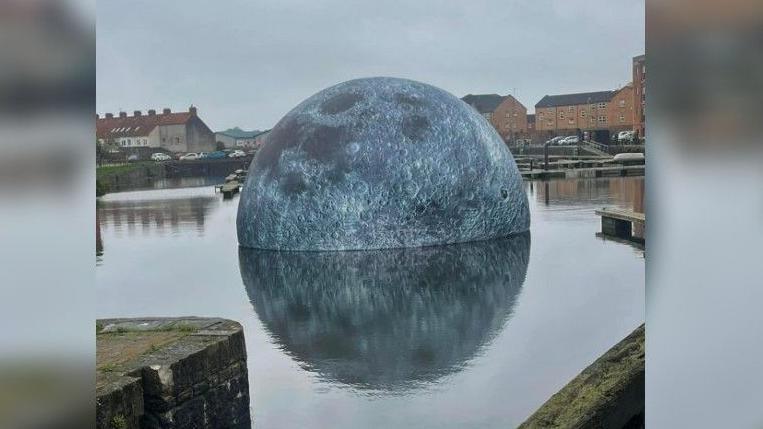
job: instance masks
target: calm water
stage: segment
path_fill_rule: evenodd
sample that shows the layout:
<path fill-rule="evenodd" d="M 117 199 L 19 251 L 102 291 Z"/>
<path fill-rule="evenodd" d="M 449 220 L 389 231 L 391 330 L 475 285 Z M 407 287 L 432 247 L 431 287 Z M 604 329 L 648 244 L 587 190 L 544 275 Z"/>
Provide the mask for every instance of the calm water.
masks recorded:
<path fill-rule="evenodd" d="M 97 285 L 99 317 L 168 316 L 221 316 L 242 322 L 248 349 L 254 428 L 338 428 L 381 427 L 412 428 L 515 427 L 588 364 L 644 321 L 644 254 L 633 246 L 596 237 L 600 223 L 593 210 L 607 205 L 643 210 L 644 178 L 562 180 L 526 183 L 532 211 L 532 233 L 511 239 L 434 248 L 367 252 L 313 253 L 283 253 L 238 249 L 235 232 L 237 199 L 223 200 L 211 186 L 108 194 L 98 202 Z"/>

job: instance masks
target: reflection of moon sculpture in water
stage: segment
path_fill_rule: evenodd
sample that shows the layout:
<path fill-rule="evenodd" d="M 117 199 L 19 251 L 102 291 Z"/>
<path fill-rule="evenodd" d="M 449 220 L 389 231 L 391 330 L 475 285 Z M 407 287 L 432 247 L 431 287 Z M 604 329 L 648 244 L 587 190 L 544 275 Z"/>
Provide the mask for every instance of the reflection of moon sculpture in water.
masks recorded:
<path fill-rule="evenodd" d="M 437 247 L 350 252 L 281 252 L 240 248 L 240 266 L 243 281 L 256 313 L 277 344 L 304 367 L 325 379 L 361 388 L 397 392 L 439 379 L 464 367 L 501 329 L 509 317 L 525 276 L 529 258 L 530 236 L 526 233 L 511 238 Z"/>
<path fill-rule="evenodd" d="M 338 250 L 413 247 L 493 239 L 527 231 L 529 227 L 529 210 L 520 175 L 511 154 L 492 126 L 470 106 L 447 92 L 419 82 L 392 78 L 369 78 L 348 81 L 321 91 L 301 103 L 275 125 L 252 163 L 239 203 L 237 224 L 239 245 L 253 248 L 291 250 Z"/>

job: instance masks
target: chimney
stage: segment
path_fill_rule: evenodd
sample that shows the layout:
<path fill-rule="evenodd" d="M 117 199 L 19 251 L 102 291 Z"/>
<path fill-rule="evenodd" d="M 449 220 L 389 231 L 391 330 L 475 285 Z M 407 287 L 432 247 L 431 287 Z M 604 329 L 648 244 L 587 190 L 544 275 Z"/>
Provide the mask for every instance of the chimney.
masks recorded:
<path fill-rule="evenodd" d="M 125 118 L 127 117 L 127 113 L 122 111 L 119 112 L 119 117 L 121 118 Z"/>
<path fill-rule="evenodd" d="M 171 109 L 169 108 L 164 108 L 163 110 L 163 114 L 169 114 L 171 113 Z"/>
<path fill-rule="evenodd" d="M 113 118 L 113 114 L 111 113 L 106 113 L 105 116 L 107 119 L 111 119 Z"/>
<path fill-rule="evenodd" d="M 153 109 L 149 109 L 148 111 L 148 115 L 150 116 L 154 116 L 156 113 L 157 112 Z"/>
<path fill-rule="evenodd" d="M 197 108 L 195 106 L 191 105 L 189 108 L 189 113 L 194 116 L 198 115 L 197 114 Z"/>
<path fill-rule="evenodd" d="M 140 110 L 135 110 L 134 113 L 134 117 L 140 117 L 142 113 L 141 112 Z"/>

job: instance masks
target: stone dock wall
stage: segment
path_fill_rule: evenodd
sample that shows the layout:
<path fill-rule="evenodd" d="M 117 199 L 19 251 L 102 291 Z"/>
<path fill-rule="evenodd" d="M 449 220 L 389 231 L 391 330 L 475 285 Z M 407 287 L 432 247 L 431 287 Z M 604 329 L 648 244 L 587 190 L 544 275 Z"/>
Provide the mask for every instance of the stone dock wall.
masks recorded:
<path fill-rule="evenodd" d="M 603 355 L 554 395 L 519 427 L 527 429 L 532 428 L 566 428 L 631 429 L 644 428 L 645 378 L 645 329 L 643 324 Z"/>
<path fill-rule="evenodd" d="M 234 321 L 211 318 L 147 318 L 143 319 L 105 319 L 97 321 L 97 368 L 96 391 L 97 401 L 96 420 L 98 429 L 159 428 L 250 428 L 251 424 L 246 351 L 242 326 Z"/>

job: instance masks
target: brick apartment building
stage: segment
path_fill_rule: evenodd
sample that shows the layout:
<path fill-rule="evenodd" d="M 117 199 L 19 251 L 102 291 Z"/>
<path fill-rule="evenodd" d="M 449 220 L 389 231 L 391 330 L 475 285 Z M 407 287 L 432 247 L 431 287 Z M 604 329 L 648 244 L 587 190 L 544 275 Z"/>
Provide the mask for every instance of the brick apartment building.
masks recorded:
<path fill-rule="evenodd" d="M 645 116 L 646 97 L 645 93 L 646 89 L 646 68 L 645 55 L 640 55 L 633 58 L 633 73 L 632 80 L 634 88 L 634 129 L 641 138 L 645 136 L 646 123 Z"/>
<path fill-rule="evenodd" d="M 116 118 L 112 113 L 106 113 L 103 118 L 96 114 L 96 138 L 100 144 L 112 144 L 123 149 L 130 148 L 160 148 L 173 152 L 206 152 L 215 150 L 215 141 L 214 134 L 209 128 L 198 116 L 196 107 L 191 106 L 187 112 L 178 112 L 174 113 L 167 107 L 160 114 L 152 109 L 145 114 L 138 110 L 134 111 L 133 116 L 128 116 L 126 112 L 120 112 Z"/>
<path fill-rule="evenodd" d="M 536 129 L 536 115 L 534 114 L 528 114 L 527 117 L 527 133 L 528 135 L 532 135 L 535 133 Z"/>
<path fill-rule="evenodd" d="M 536 135 L 547 137 L 557 135 L 574 134 L 580 131 L 591 130 L 607 130 L 614 132 L 632 129 L 634 120 L 633 103 L 634 94 L 633 85 L 629 84 L 616 90 L 544 96 L 535 106 L 535 127 Z"/>
<path fill-rule="evenodd" d="M 528 130 L 527 121 L 527 110 L 524 105 L 511 95 L 502 96 L 497 94 L 482 94 L 476 95 L 470 94 L 463 97 L 462 100 L 474 108 L 490 122 L 504 140 L 508 141 L 526 135 Z"/>

